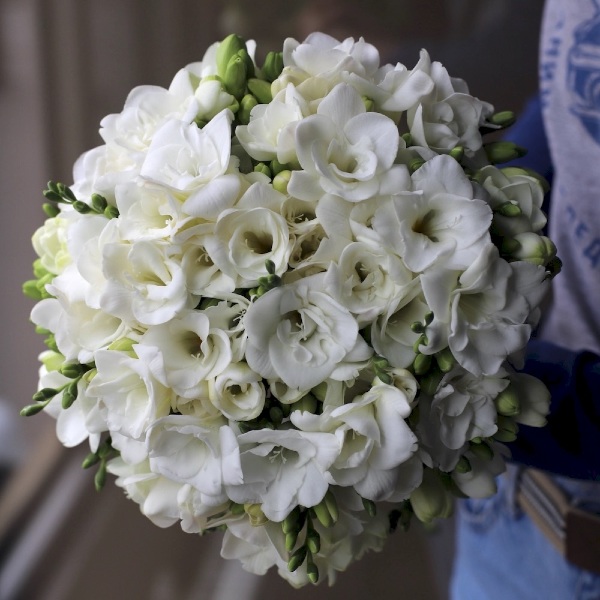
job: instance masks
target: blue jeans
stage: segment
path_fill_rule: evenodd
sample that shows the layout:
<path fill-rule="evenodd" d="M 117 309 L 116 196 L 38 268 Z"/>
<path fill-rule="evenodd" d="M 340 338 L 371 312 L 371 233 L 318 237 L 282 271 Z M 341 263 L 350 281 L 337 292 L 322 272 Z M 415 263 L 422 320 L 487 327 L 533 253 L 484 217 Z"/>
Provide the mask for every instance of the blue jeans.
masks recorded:
<path fill-rule="evenodd" d="M 515 467 L 499 479 L 499 491 L 493 498 L 481 500 L 469 499 L 461 502 L 457 527 L 457 546 L 451 590 L 451 600 L 600 600 L 600 576 L 577 568 L 567 562 L 525 513 L 519 509 L 516 503 L 515 485 L 518 471 Z M 585 502 L 590 498 L 582 497 L 580 501 Z"/>

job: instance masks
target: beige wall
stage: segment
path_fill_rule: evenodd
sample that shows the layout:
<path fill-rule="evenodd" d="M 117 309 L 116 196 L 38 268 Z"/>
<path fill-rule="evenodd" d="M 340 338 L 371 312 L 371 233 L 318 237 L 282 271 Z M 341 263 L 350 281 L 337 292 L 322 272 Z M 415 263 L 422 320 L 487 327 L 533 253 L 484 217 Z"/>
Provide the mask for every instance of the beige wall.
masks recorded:
<path fill-rule="evenodd" d="M 207 45 L 233 30 L 257 40 L 262 53 L 279 46 L 288 34 L 300 38 L 317 27 L 340 37 L 363 35 L 378 46 L 387 60 L 398 59 L 412 66 L 421 47 L 446 64 L 451 74 L 468 79 L 472 92 L 500 108 L 519 108 L 525 97 L 535 90 L 537 36 L 542 0 L 364 0 L 353 2 L 314 0 L 293 3 L 273 0 L 232 0 L 225 2 L 194 0 L 0 0 L 0 188 L 1 324 L 0 396 L 14 415 L 35 390 L 38 352 L 44 348 L 27 320 L 33 303 L 21 296 L 20 283 L 29 278 L 33 252 L 30 246 L 30 235 L 43 220 L 41 191 L 49 178 L 70 182 L 71 164 L 81 152 L 99 143 L 98 122 L 106 113 L 119 111 L 130 88 L 143 83 L 166 85 L 178 67 L 200 58 Z M 125 583 L 158 566 L 148 555 L 181 561 L 179 566 L 158 576 L 154 598 L 169 597 L 169 578 L 189 573 L 188 589 L 205 590 L 207 573 L 224 584 L 232 577 L 247 593 L 237 598 L 268 598 L 261 583 L 239 578 L 239 572 L 203 550 L 209 543 L 171 530 L 166 534 L 146 523 L 115 489 L 98 496 L 89 493 L 90 481 L 86 476 L 84 486 L 73 487 L 73 512 L 86 511 L 97 527 L 87 529 L 88 520 L 73 521 L 77 527 L 46 534 L 62 578 L 52 583 L 56 598 L 81 598 L 81 585 L 96 585 L 97 594 L 86 598 L 106 598 L 103 585 L 109 575 L 116 583 L 111 599 L 132 598 Z M 441 561 L 432 572 L 428 561 L 450 551 L 447 542 L 437 544 L 414 533 L 411 543 L 395 538 L 393 551 L 348 576 L 329 595 L 322 591 L 310 598 L 364 598 L 367 590 L 378 590 L 377 597 L 434 599 L 435 574 L 444 575 L 450 560 Z M 37 458 L 26 452 L 51 423 L 42 416 L 30 420 L 18 419 L 7 433 L 0 424 L 0 459 L 20 442 L 22 463 L 26 466 Z M 116 545 L 134 560 L 129 575 L 125 557 L 114 564 L 114 555 L 92 561 L 96 548 L 99 556 Z M 75 564 L 64 562 L 73 543 L 83 550 Z M 280 597 L 287 588 L 271 580 L 269 587 Z M 407 596 L 400 593 L 409 579 L 418 587 Z M 17 441 L 7 441 L 17 427 L 23 433 Z M 47 598 L 42 591 L 31 592 L 26 598 Z M 288 598 L 308 598 L 305 592 L 293 592 Z M 99 567 L 108 559 L 109 573 Z"/>

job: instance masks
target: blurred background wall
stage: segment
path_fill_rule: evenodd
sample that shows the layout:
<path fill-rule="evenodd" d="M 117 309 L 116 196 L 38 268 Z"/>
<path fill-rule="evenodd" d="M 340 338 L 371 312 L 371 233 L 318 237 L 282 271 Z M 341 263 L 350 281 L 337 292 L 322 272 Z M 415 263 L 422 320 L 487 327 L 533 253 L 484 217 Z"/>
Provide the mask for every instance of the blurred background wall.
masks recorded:
<path fill-rule="evenodd" d="M 369 592 L 376 598 L 443 599 L 451 559 L 451 545 L 447 527 L 428 537 L 418 530 L 404 538 L 397 533 L 384 557 L 369 557 L 356 572 L 342 576 L 336 588 L 291 592 L 274 578 L 259 580 L 218 559 L 218 542 L 182 534 L 176 527 L 166 531 L 152 527 L 112 485 L 99 496 L 92 492 L 91 474 L 80 472 L 76 459 L 66 458 L 47 438 L 54 426 L 46 416 L 25 420 L 15 416 L 36 389 L 37 354 L 44 348 L 27 320 L 33 304 L 20 293 L 21 283 L 29 277 L 34 256 L 29 237 L 43 220 L 41 191 L 49 178 L 71 183 L 71 166 L 80 153 L 100 143 L 98 124 L 103 115 L 120 111 L 129 89 L 140 84 L 168 85 L 177 68 L 200 59 L 207 46 L 233 31 L 258 41 L 259 57 L 280 46 L 285 37 L 303 38 L 313 30 L 325 31 L 339 38 L 363 36 L 380 49 L 383 61 L 400 61 L 412 68 L 423 46 L 455 76 L 467 79 L 472 93 L 502 109 L 519 110 L 526 98 L 535 91 L 538 33 L 543 0 L 355 0 L 351 3 L 338 0 L 212 0 L 0 0 L 0 266 L 1 272 L 0 465 L 9 465 L 12 475 L 0 500 L 0 600 L 102 598 L 210 598 L 227 600 L 278 597 L 295 598 L 363 598 Z M 3 498 L 10 512 L 1 513 Z M 51 561 L 44 552 L 52 548 Z"/>

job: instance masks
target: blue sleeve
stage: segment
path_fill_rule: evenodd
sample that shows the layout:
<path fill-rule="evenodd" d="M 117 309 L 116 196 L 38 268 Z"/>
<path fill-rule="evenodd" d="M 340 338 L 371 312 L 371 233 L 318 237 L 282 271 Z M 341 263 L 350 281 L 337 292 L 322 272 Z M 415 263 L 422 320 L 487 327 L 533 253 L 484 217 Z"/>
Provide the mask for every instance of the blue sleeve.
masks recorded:
<path fill-rule="evenodd" d="M 589 351 L 573 352 L 542 340 L 531 340 L 528 347 L 528 354 L 523 371 L 540 379 L 547 385 L 551 394 L 551 406 L 547 426 L 542 429 L 521 425 L 518 439 L 509 445 L 514 461 L 562 475 L 579 479 L 600 479 L 600 357 Z"/>

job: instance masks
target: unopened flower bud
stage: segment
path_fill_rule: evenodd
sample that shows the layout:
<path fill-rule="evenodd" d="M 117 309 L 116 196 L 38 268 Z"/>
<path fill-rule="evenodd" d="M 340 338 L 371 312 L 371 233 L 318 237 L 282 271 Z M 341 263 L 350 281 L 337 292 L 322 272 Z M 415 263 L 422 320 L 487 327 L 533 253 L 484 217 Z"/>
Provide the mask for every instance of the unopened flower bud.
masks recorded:
<path fill-rule="evenodd" d="M 310 552 L 307 556 L 307 563 L 306 567 L 308 579 L 314 584 L 318 583 L 319 577 L 319 573 L 318 569 L 316 565 L 312 559 Z"/>
<path fill-rule="evenodd" d="M 55 204 L 49 203 L 45 203 L 41 206 L 44 212 L 49 218 L 53 218 L 59 215 L 61 211 L 60 210 Z"/>
<path fill-rule="evenodd" d="M 218 76 L 223 80 L 229 63 L 232 57 L 236 56 L 240 50 L 247 50 L 246 44 L 243 38 L 235 34 L 230 34 L 218 44 L 215 58 L 216 62 Z"/>
<path fill-rule="evenodd" d="M 511 111 L 501 111 L 490 116 L 487 121 L 492 125 L 496 126 L 500 128 L 504 128 L 508 127 L 513 124 L 516 120 L 515 114 Z"/>
<path fill-rule="evenodd" d="M 283 170 L 276 175 L 273 180 L 272 185 L 275 190 L 287 196 L 287 190 L 289 182 L 291 178 L 291 171 L 287 170 Z"/>
<path fill-rule="evenodd" d="M 431 355 L 417 354 L 414 360 L 413 365 L 414 371 L 416 375 L 422 375 L 426 374 L 429 370 L 432 363 L 432 359 Z"/>
<path fill-rule="evenodd" d="M 78 394 L 78 380 L 71 382 L 63 391 L 62 400 L 62 408 L 67 409 L 71 407 L 74 402 L 77 398 Z"/>
<path fill-rule="evenodd" d="M 461 456 L 458 462 L 455 467 L 455 472 L 462 474 L 470 472 L 472 468 L 470 461 L 465 456 Z"/>
<path fill-rule="evenodd" d="M 499 415 L 497 422 L 498 431 L 493 435 L 494 439 L 504 443 L 509 443 L 516 440 L 519 428 L 517 423 L 510 417 Z"/>
<path fill-rule="evenodd" d="M 272 177 L 272 173 L 270 167 L 264 163 L 261 162 L 256 165 L 255 164 L 254 171 L 257 172 L 262 173 L 268 177 L 270 178 Z"/>
<path fill-rule="evenodd" d="M 490 445 L 482 441 L 478 443 L 470 443 L 470 450 L 475 456 L 484 460 L 493 460 L 494 452 Z"/>
<path fill-rule="evenodd" d="M 534 264 L 543 266 L 547 264 L 550 260 L 556 256 L 556 247 L 552 241 L 548 238 L 531 232 L 524 232 L 514 236 L 514 238 L 520 245 L 519 249 L 511 254 L 512 258 L 519 260 L 523 260 Z"/>
<path fill-rule="evenodd" d="M 450 372 L 456 363 L 456 361 L 449 347 L 446 347 L 439 352 L 434 355 L 437 363 L 440 369 L 444 373 Z"/>
<path fill-rule="evenodd" d="M 288 571 L 292 572 L 296 571 L 303 563 L 307 555 L 307 550 L 306 546 L 302 546 L 296 550 L 291 556 L 288 562 Z"/>
<path fill-rule="evenodd" d="M 461 146 L 457 146 L 450 150 L 449 155 L 457 161 L 459 162 L 463 159 L 464 155 L 464 148 Z"/>
<path fill-rule="evenodd" d="M 250 92 L 255 96 L 259 103 L 264 104 L 269 104 L 272 100 L 271 84 L 268 82 L 257 78 L 248 79 L 247 85 Z"/>
<path fill-rule="evenodd" d="M 520 404 L 518 396 L 513 386 L 510 385 L 496 396 L 495 401 L 496 408 L 499 414 L 506 416 L 515 416 L 519 414 L 520 410 Z"/>
<path fill-rule="evenodd" d="M 243 125 L 247 125 L 250 120 L 250 115 L 253 108 L 258 105 L 257 99 L 251 94 L 247 94 L 243 96 L 240 102 L 239 109 L 237 113 L 237 118 L 239 122 Z"/>
<path fill-rule="evenodd" d="M 437 473 L 430 469 L 425 469 L 423 475 L 423 480 L 421 484 L 410 496 L 410 502 L 413 510 L 418 519 L 425 523 L 429 523 L 435 519 L 449 517 L 452 512 L 452 498 Z"/>
<path fill-rule="evenodd" d="M 262 74 L 268 82 L 272 82 L 279 77 L 284 67 L 283 58 L 283 52 L 270 51 L 266 57 L 262 69 Z"/>
<path fill-rule="evenodd" d="M 509 201 L 499 206 L 496 210 L 500 215 L 507 217 L 516 217 L 521 215 L 522 213 L 521 209 L 518 204 Z"/>
<path fill-rule="evenodd" d="M 508 162 L 524 156 L 528 151 L 512 142 L 506 141 L 498 141 L 496 142 L 492 142 L 484 145 L 484 148 L 489 161 L 493 164 Z"/>
<path fill-rule="evenodd" d="M 229 93 L 239 100 L 245 95 L 248 72 L 247 67 L 246 56 L 247 54 L 245 50 L 240 50 L 238 54 L 232 57 L 227 65 L 225 73 L 223 77 L 223 82 L 228 93 Z"/>

